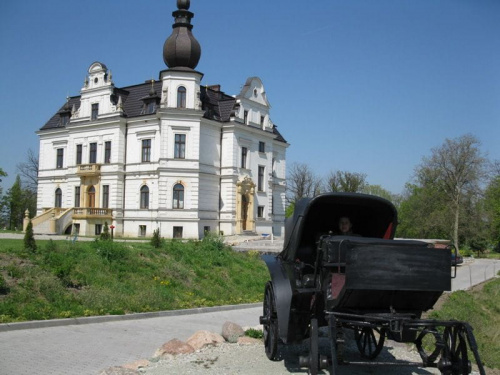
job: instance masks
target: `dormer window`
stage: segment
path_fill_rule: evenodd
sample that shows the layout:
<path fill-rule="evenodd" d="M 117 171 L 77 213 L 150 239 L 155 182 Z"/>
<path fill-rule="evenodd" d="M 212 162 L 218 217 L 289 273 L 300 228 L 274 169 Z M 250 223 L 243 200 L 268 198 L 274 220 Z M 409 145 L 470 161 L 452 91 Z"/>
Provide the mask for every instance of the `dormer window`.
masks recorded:
<path fill-rule="evenodd" d="M 186 108 L 186 88 L 182 86 L 180 86 L 177 91 L 177 108 Z"/>
<path fill-rule="evenodd" d="M 262 116 L 260 118 L 260 124 L 263 128 L 264 124 L 265 118 L 266 117 Z"/>
<path fill-rule="evenodd" d="M 70 120 L 70 114 L 68 113 L 63 113 L 65 114 L 61 114 L 61 125 L 64 126 L 68 125 Z"/>
<path fill-rule="evenodd" d="M 248 111 L 246 110 L 244 110 L 244 119 L 243 117 L 244 124 L 248 124 Z"/>
<path fill-rule="evenodd" d="M 99 108 L 99 104 L 97 103 L 93 103 L 91 109 L 91 120 L 97 120 L 98 116 Z"/>
<path fill-rule="evenodd" d="M 146 112 L 147 114 L 151 114 L 155 113 L 156 109 L 156 103 L 154 102 L 148 102 L 146 106 Z"/>

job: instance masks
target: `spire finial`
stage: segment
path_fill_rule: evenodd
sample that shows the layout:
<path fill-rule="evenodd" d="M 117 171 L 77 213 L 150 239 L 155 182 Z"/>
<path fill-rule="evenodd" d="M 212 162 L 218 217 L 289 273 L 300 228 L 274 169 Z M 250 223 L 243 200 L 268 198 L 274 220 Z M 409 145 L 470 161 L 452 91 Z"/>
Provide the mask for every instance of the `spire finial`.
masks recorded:
<path fill-rule="evenodd" d="M 191 20 L 195 15 L 188 10 L 190 6 L 190 0 L 177 0 L 177 4 L 178 10 L 171 13 L 175 20 L 173 27 L 172 33 L 165 42 L 163 50 L 163 58 L 166 65 L 170 68 L 180 67 L 192 69 L 196 68 L 201 55 L 201 48 L 199 43 L 193 35 L 191 31 L 193 27 Z"/>

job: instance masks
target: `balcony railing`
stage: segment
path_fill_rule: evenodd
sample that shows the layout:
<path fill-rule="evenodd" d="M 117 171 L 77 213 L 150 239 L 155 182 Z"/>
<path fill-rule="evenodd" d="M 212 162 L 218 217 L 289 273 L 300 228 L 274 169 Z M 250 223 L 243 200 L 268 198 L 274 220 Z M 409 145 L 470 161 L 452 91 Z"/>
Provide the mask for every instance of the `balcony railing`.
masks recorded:
<path fill-rule="evenodd" d="M 101 171 L 101 164 L 79 164 L 77 170 L 77 174 L 83 176 L 93 176 L 100 175 Z"/>
<path fill-rule="evenodd" d="M 112 209 L 104 208 L 92 208 L 86 207 L 88 208 L 77 207 L 79 208 L 74 208 L 73 214 L 73 218 L 76 219 L 99 218 L 112 218 Z"/>

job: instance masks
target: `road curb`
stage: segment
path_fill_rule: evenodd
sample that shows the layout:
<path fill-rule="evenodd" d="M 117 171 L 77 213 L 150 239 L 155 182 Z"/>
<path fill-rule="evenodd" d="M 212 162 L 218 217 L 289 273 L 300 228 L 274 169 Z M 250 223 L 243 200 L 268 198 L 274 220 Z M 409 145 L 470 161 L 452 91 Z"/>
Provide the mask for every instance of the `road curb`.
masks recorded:
<path fill-rule="evenodd" d="M 22 322 L 6 323 L 0 324 L 0 332 L 5 332 L 17 330 L 44 328 L 56 327 L 74 325 L 92 324 L 99 323 L 122 321 L 144 319 L 163 317 L 189 315 L 205 313 L 227 311 L 233 310 L 255 308 L 263 305 L 260 303 L 250 303 L 248 304 L 218 306 L 179 310 L 173 310 L 154 312 L 140 313 L 121 315 L 113 315 L 73 318 L 63 319 L 43 320 Z"/>

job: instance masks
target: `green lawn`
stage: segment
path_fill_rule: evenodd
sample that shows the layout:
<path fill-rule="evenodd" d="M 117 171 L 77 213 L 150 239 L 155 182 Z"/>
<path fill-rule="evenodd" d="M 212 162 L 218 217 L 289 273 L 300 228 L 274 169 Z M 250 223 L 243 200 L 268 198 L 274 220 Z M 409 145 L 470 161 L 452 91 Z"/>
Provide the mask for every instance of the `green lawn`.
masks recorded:
<path fill-rule="evenodd" d="M 452 319 L 469 322 L 473 328 L 475 337 L 478 344 L 478 348 L 481 359 L 486 366 L 492 368 L 500 368 L 500 279 L 494 279 L 470 291 L 458 291 L 451 293 L 449 297 L 437 311 L 433 311 L 429 314 L 429 318 L 448 320 Z M 470 358 L 474 358 L 470 352 Z"/>
<path fill-rule="evenodd" d="M 103 241 L 93 242 L 37 241 L 37 252 L 33 253 L 23 250 L 23 240 L 0 240 L 0 323 L 19 321 L 168 310 L 241 303 L 258 302 L 262 300 L 265 282 L 269 279 L 267 268 L 256 252 L 238 253 L 223 245 L 220 239 L 212 237 L 202 241 L 165 241 L 161 248 L 155 249 L 148 243 L 126 243 Z"/>

